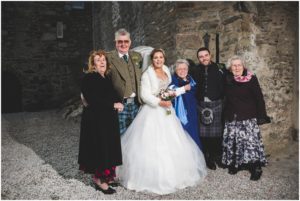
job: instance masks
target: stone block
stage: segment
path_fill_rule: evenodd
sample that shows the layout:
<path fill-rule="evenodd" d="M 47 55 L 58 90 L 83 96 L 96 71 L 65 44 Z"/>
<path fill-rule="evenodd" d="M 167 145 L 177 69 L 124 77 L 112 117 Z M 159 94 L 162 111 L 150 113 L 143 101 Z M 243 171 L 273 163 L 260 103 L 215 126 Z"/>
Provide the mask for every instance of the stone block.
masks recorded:
<path fill-rule="evenodd" d="M 190 59 L 196 62 L 197 64 L 198 62 L 198 60 L 196 54 L 197 50 L 199 47 L 195 49 L 184 49 L 182 54 L 181 57 L 181 58 L 186 59 Z"/>
<path fill-rule="evenodd" d="M 41 38 L 41 41 L 51 41 L 56 40 L 56 33 L 44 33 Z"/>
<path fill-rule="evenodd" d="M 222 20 L 229 18 L 228 17 L 236 15 L 236 11 L 235 13 L 233 10 L 230 6 L 226 6 L 226 7 L 219 8 L 219 18 Z"/>
<path fill-rule="evenodd" d="M 177 23 L 177 29 L 179 33 L 190 32 L 194 32 L 198 30 L 199 23 L 195 22 L 193 18 L 188 18 L 186 19 L 178 20 Z"/>
<path fill-rule="evenodd" d="M 190 48 L 188 49 L 193 49 L 199 48 L 199 47 L 201 43 L 201 39 L 198 33 L 194 32 L 193 33 L 177 34 L 176 37 L 176 48 L 181 49 Z"/>
<path fill-rule="evenodd" d="M 192 7 L 195 7 L 196 2 L 178 2 L 176 5 L 176 9 L 180 9 L 178 10 L 183 9 L 185 10 L 188 9 L 189 10 L 194 8 Z"/>
<path fill-rule="evenodd" d="M 251 32 L 252 31 L 251 28 L 251 24 L 250 23 L 246 21 L 242 21 L 241 24 L 241 31 L 246 32 Z"/>
<path fill-rule="evenodd" d="M 248 13 L 256 13 L 258 12 L 256 6 L 254 2 L 252 2 L 238 1 L 240 2 L 236 2 L 233 6 L 234 10 L 236 11 Z"/>
<path fill-rule="evenodd" d="M 242 16 L 241 15 L 238 15 L 234 16 L 228 17 L 224 19 L 222 19 L 222 24 L 225 25 L 235 22 L 237 20 L 242 19 Z"/>
<path fill-rule="evenodd" d="M 58 42 L 58 47 L 60 47 L 64 48 L 68 47 L 68 43 L 64 42 Z"/>
<path fill-rule="evenodd" d="M 216 30 L 219 25 L 219 20 L 215 20 L 213 21 L 209 21 L 200 23 L 198 30 Z"/>

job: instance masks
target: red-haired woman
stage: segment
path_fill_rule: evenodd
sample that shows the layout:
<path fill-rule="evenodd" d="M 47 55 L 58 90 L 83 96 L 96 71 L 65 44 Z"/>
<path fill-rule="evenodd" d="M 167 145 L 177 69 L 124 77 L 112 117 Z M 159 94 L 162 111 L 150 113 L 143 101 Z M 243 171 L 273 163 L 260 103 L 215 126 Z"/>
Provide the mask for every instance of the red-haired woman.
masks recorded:
<path fill-rule="evenodd" d="M 89 57 L 88 72 L 83 78 L 81 92 L 87 105 L 84 107 L 82 115 L 80 137 L 78 162 L 80 166 L 80 170 L 83 170 L 84 172 L 93 174 L 93 179 L 96 190 L 99 190 L 106 194 L 112 194 L 116 192 L 111 186 L 117 185 L 114 183 L 115 171 L 115 167 L 122 164 L 122 160 L 119 129 L 118 118 L 118 112 L 123 111 L 123 106 L 117 98 L 117 96 L 111 81 L 107 75 L 109 71 L 109 67 L 106 55 L 104 51 L 100 50 L 91 52 Z"/>

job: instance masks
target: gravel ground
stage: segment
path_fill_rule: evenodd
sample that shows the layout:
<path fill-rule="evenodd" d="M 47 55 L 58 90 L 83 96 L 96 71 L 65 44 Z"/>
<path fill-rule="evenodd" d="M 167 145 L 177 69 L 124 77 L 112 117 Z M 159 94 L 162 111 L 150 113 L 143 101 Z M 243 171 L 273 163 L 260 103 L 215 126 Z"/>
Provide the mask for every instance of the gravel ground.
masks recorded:
<path fill-rule="evenodd" d="M 144 199 L 195 199 L 199 200 L 210 199 L 216 200 L 231 199 L 299 199 L 299 182 L 298 143 L 294 142 L 282 152 L 279 154 L 273 154 L 268 158 L 269 162 L 268 166 L 263 168 L 263 175 L 260 181 L 249 181 L 250 173 L 247 171 L 240 171 L 237 175 L 233 176 L 228 174 L 226 169 L 218 169 L 215 171 L 208 170 L 208 175 L 203 182 L 197 186 L 187 188 L 168 195 L 160 196 L 155 194 L 145 193 L 139 193 L 127 190 L 122 187 L 116 188 L 117 193 L 112 195 L 105 195 L 100 192 L 95 190 L 91 184 L 91 176 L 81 173 L 78 169 L 77 161 L 79 137 L 79 122 L 69 121 L 62 118 L 60 114 L 55 111 L 43 111 L 45 112 L 6 114 L 2 115 L 2 134 L 1 138 L 2 142 L 1 157 L 1 199 L 80 199 L 84 200 L 105 199 L 119 199 L 126 200 L 133 199 L 137 200 Z"/>

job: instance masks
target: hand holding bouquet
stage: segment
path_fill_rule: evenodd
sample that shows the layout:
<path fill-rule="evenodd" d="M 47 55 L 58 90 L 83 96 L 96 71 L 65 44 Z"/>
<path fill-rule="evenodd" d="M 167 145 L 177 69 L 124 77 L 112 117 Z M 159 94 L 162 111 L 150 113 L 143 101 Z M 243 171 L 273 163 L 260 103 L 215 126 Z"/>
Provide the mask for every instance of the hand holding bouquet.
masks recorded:
<path fill-rule="evenodd" d="M 159 98 L 160 96 L 161 100 L 166 101 L 170 101 L 176 97 L 176 95 L 175 90 L 173 90 L 168 88 L 166 89 L 161 89 L 159 93 Z M 167 111 L 167 115 L 171 114 L 171 110 L 168 106 L 166 110 Z"/>

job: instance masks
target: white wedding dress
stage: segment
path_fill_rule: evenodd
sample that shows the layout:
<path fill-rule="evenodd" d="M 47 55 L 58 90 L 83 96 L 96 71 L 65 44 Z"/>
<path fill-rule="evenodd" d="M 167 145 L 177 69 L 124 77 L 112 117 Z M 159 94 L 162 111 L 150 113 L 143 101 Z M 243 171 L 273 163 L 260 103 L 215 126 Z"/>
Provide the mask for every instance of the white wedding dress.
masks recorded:
<path fill-rule="evenodd" d="M 145 96 L 142 95 L 142 99 L 147 103 L 142 106 L 140 111 L 130 126 L 121 138 L 123 165 L 117 168 L 116 173 L 122 185 L 126 188 L 131 190 L 152 192 L 158 194 L 167 194 L 175 192 L 176 190 L 195 185 L 202 181 L 207 174 L 205 161 L 202 153 L 196 144 L 183 128 L 179 120 L 176 116 L 175 110 L 171 107 L 171 114 L 167 116 L 166 109 L 157 105 L 150 104 Z M 165 81 L 154 78 L 146 79 L 143 73 L 142 80 L 142 91 L 144 83 L 145 94 L 150 92 L 145 89 L 147 84 L 144 80 L 149 80 L 148 84 L 151 88 L 151 79 L 158 81 L 156 91 L 162 88 L 167 88 L 170 82 L 170 76 L 168 72 L 169 79 Z"/>

